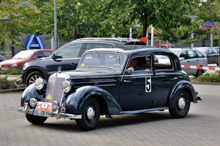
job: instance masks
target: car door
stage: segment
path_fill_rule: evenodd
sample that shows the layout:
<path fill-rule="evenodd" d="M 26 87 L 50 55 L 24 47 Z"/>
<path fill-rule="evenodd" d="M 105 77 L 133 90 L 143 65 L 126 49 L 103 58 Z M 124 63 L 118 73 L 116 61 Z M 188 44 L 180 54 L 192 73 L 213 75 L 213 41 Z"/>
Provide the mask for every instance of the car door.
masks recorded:
<path fill-rule="evenodd" d="M 185 59 L 181 61 L 181 65 L 196 66 L 198 65 L 198 61 L 199 61 L 197 57 L 196 56 L 196 52 L 195 54 L 194 50 L 188 50 L 186 51 L 185 49 L 186 53 L 186 59 Z M 187 72 L 189 74 L 194 74 L 198 71 L 196 69 L 188 68 L 183 68 L 183 70 Z"/>
<path fill-rule="evenodd" d="M 79 61 L 80 60 L 79 55 L 80 50 L 83 48 L 83 43 L 71 43 L 66 45 L 61 48 L 51 56 L 50 61 L 48 61 L 47 67 L 46 67 L 48 75 L 50 75 L 56 72 L 57 72 L 58 65 L 62 67 L 62 71 L 73 70 L 76 68 Z M 55 55 L 55 58 L 53 58 L 53 55 Z"/>
<path fill-rule="evenodd" d="M 151 108 L 153 107 L 153 103 L 152 102 L 154 99 L 154 88 L 152 88 L 152 82 L 154 79 L 153 72 L 151 68 L 152 57 L 147 55 L 148 56 L 141 56 L 137 57 L 135 56 L 131 58 L 129 62 L 131 62 L 132 59 L 137 58 L 143 58 L 138 60 L 138 65 L 139 65 L 136 70 L 133 70 L 134 68 L 133 69 L 127 65 L 128 70 L 125 72 L 120 85 L 119 88 L 120 97 L 119 99 L 119 103 L 123 111 L 136 110 Z M 141 62 L 141 60 L 146 62 Z"/>
<path fill-rule="evenodd" d="M 180 61 L 181 63 L 181 65 L 189 65 L 190 62 L 189 61 L 187 55 L 187 51 L 185 50 L 181 50 L 179 57 L 180 58 L 184 59 Z M 190 73 L 190 69 L 188 68 L 183 68 L 185 67 L 181 68 L 187 73 Z"/>
<path fill-rule="evenodd" d="M 153 101 L 153 105 L 155 108 L 164 107 L 167 105 L 167 101 L 168 101 L 171 90 L 173 87 L 178 81 L 177 73 L 175 70 L 173 61 L 171 57 L 167 55 L 160 54 L 159 56 L 163 56 L 161 57 L 166 58 L 166 62 L 154 62 L 153 68 L 154 72 L 154 77 L 152 83 L 152 88 L 154 89 L 155 93 L 155 97 Z M 154 57 L 158 57 L 157 56 L 156 54 Z"/>

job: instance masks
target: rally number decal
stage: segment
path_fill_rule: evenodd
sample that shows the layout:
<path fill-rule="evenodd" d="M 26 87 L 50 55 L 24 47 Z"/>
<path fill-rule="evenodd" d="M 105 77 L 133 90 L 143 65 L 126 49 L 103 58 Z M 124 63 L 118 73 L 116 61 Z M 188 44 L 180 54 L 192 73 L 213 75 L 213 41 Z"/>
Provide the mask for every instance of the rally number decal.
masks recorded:
<path fill-rule="evenodd" d="M 145 80 L 145 91 L 148 92 L 146 93 L 151 92 L 151 77 L 146 77 Z"/>

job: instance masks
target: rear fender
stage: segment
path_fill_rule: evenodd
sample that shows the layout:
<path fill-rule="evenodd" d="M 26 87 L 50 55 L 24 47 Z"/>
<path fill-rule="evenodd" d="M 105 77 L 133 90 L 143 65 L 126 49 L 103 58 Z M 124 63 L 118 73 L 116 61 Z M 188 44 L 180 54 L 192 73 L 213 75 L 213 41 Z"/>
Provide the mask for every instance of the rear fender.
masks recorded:
<path fill-rule="evenodd" d="M 97 96 L 101 97 L 105 101 L 107 105 L 108 113 L 112 115 L 118 114 L 121 112 L 121 108 L 120 106 L 114 97 L 109 93 L 101 88 L 94 86 L 85 86 L 78 88 L 71 93 L 67 96 L 65 102 L 64 100 L 63 105 L 66 108 L 66 112 L 71 113 L 79 114 L 82 112 L 82 108 L 85 101 L 92 96 L 94 97 Z"/>
<path fill-rule="evenodd" d="M 169 103 L 169 107 L 170 109 L 174 108 L 175 102 L 175 100 L 177 96 L 181 90 L 187 90 L 189 93 L 191 97 L 190 97 L 192 102 L 197 103 L 197 97 L 196 92 L 194 88 L 190 82 L 183 80 L 185 81 L 181 81 L 176 84 L 171 92 L 170 97 Z"/>

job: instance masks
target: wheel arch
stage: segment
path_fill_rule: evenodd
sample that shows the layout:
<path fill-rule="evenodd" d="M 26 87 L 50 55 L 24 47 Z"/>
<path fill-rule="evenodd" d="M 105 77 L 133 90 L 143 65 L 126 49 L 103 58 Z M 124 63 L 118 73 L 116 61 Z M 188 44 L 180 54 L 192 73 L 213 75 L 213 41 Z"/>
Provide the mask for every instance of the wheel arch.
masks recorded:
<path fill-rule="evenodd" d="M 91 98 L 96 98 L 100 104 L 101 110 L 104 110 L 100 112 L 103 114 L 117 115 L 121 112 L 121 108 L 116 99 L 109 93 L 105 90 L 99 87 L 93 86 L 84 86 L 79 88 L 78 88 L 71 92 L 66 98 L 65 102 L 65 106 L 68 112 L 72 113 L 76 113 L 80 114 L 82 112 L 82 108 L 86 100 L 87 100 Z"/>
<path fill-rule="evenodd" d="M 197 98 L 196 93 L 196 92 L 194 88 L 190 82 L 186 81 L 181 81 L 176 84 L 171 92 L 169 100 L 168 104 L 169 103 L 168 107 L 171 109 L 173 109 L 175 104 L 175 100 L 177 97 L 177 96 L 180 92 L 180 91 L 184 90 L 188 92 L 190 96 L 190 101 L 196 103 L 197 101 L 196 96 Z"/>
<path fill-rule="evenodd" d="M 35 71 L 38 71 L 42 73 L 45 79 L 45 74 L 42 68 L 36 67 L 32 68 L 34 67 L 30 68 L 29 68 L 26 73 L 25 76 L 25 80 L 26 80 L 29 74 Z"/>

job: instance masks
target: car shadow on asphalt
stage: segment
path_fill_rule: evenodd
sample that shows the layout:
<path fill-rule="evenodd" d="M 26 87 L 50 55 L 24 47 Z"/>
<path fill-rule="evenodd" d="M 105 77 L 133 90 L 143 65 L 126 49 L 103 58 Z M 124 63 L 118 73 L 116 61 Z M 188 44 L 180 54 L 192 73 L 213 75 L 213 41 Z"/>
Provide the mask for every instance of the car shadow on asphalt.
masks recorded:
<path fill-rule="evenodd" d="M 144 123 L 149 123 L 162 121 L 173 120 L 180 120 L 182 119 L 178 119 L 172 118 L 168 112 L 149 112 L 145 113 L 136 114 L 116 115 L 112 117 L 114 118 L 106 118 L 105 116 L 101 116 L 100 119 L 100 120 L 96 128 L 97 131 L 99 129 L 114 128 L 122 126 L 135 125 L 136 125 Z M 75 121 L 76 120 L 52 120 L 54 121 L 48 120 L 42 125 L 35 125 L 33 126 L 38 126 L 38 128 L 44 128 L 48 129 L 59 130 L 67 132 L 83 132 L 78 127 Z M 198 116 L 193 114 L 189 114 L 183 119 L 194 118 L 198 117 Z"/>

